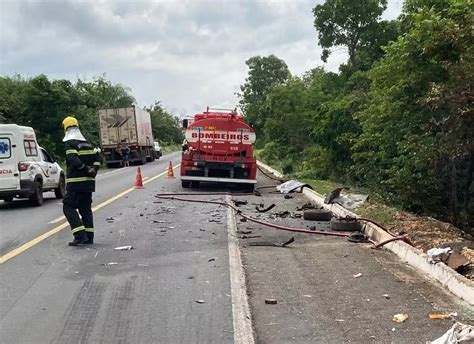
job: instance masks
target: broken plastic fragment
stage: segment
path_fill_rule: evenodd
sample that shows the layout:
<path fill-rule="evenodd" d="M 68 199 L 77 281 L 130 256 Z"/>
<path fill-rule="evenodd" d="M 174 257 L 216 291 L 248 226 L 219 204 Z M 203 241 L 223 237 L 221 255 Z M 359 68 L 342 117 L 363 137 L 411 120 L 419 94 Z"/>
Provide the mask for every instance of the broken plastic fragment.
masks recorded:
<path fill-rule="evenodd" d="M 131 246 L 120 246 L 122 247 L 117 247 L 113 249 L 119 251 L 131 250 L 134 248 Z"/>
<path fill-rule="evenodd" d="M 355 278 L 358 278 L 362 276 L 362 273 L 359 273 L 352 276 Z"/>
<path fill-rule="evenodd" d="M 396 322 L 401 323 L 405 321 L 409 318 L 408 314 L 398 314 L 394 315 L 392 320 Z"/>

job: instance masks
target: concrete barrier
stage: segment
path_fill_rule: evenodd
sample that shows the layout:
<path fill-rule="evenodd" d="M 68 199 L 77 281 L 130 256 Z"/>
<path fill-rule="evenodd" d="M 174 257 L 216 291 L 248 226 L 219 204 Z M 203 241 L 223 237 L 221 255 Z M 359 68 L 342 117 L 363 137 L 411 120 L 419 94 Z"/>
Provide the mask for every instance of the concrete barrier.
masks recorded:
<path fill-rule="evenodd" d="M 427 255 L 417 248 L 413 247 L 402 241 L 394 241 L 383 246 L 394 253 L 403 261 L 438 281 L 444 287 L 458 297 L 468 302 L 469 304 L 474 305 L 474 282 L 461 275 L 443 263 L 432 264 L 428 262 Z M 324 196 L 308 188 L 303 188 L 303 194 L 316 205 L 330 211 L 340 217 L 344 217 L 348 216 L 358 218 L 359 216 L 337 204 L 324 204 Z M 371 223 L 364 223 L 364 232 L 374 241 L 379 242 L 391 238 L 391 235 L 386 232 L 381 228 Z M 268 165 L 258 161 L 258 165 L 262 168 L 272 173 L 279 178 L 283 178 L 282 174 Z"/>

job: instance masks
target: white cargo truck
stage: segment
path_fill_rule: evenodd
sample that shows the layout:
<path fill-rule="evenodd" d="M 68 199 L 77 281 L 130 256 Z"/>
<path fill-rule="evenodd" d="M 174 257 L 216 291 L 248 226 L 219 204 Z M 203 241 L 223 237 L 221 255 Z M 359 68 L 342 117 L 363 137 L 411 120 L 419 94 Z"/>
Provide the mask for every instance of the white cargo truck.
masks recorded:
<path fill-rule="evenodd" d="M 132 163 L 142 164 L 155 159 L 154 150 L 154 140 L 152 130 L 150 114 L 146 111 L 136 106 L 124 108 L 118 108 L 102 109 L 98 111 L 100 130 L 101 147 L 105 162 L 108 167 L 117 167 L 121 165 L 123 158 L 123 153 L 127 146 L 129 149 L 129 161 Z"/>

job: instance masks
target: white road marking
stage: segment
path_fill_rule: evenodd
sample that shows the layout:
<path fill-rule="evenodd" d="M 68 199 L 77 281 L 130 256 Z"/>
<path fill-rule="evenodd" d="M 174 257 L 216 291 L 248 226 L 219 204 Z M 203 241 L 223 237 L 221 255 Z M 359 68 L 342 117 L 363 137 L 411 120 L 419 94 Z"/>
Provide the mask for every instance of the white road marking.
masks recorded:
<path fill-rule="evenodd" d="M 254 344 L 255 342 L 252 324 L 252 320 L 249 306 L 246 286 L 245 275 L 242 263 L 237 235 L 237 231 L 234 210 L 228 207 L 227 216 L 228 242 L 229 252 L 229 258 L 230 276 L 232 300 L 233 323 L 234 331 L 234 343 L 239 344 Z M 226 196 L 226 201 L 230 203 L 231 200 L 231 196 Z"/>

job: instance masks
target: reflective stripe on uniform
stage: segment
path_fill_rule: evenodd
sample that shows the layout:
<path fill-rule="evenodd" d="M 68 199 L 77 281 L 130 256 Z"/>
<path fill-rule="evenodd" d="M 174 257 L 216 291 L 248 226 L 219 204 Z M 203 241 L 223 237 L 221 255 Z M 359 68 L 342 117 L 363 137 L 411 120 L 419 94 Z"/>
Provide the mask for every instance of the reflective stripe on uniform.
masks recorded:
<path fill-rule="evenodd" d="M 91 233 L 95 232 L 94 228 L 87 228 L 86 226 L 85 231 L 87 232 L 91 232 Z"/>
<path fill-rule="evenodd" d="M 94 162 L 93 165 L 98 166 L 102 165 L 101 164 L 100 162 Z"/>
<path fill-rule="evenodd" d="M 66 178 L 66 183 L 82 182 L 87 181 L 92 181 L 96 180 L 92 177 L 78 177 L 74 178 Z"/>
<path fill-rule="evenodd" d="M 72 234 L 76 233 L 77 232 L 85 229 L 84 226 L 80 226 L 78 227 L 77 227 L 73 229 L 71 229 Z"/>
<path fill-rule="evenodd" d="M 92 149 L 93 150 L 82 150 L 78 151 L 78 154 L 81 155 L 92 155 L 96 154 L 96 151 Z"/>
<path fill-rule="evenodd" d="M 78 154 L 78 151 L 74 149 L 68 149 L 70 150 L 66 150 L 66 155 L 71 154 Z"/>

